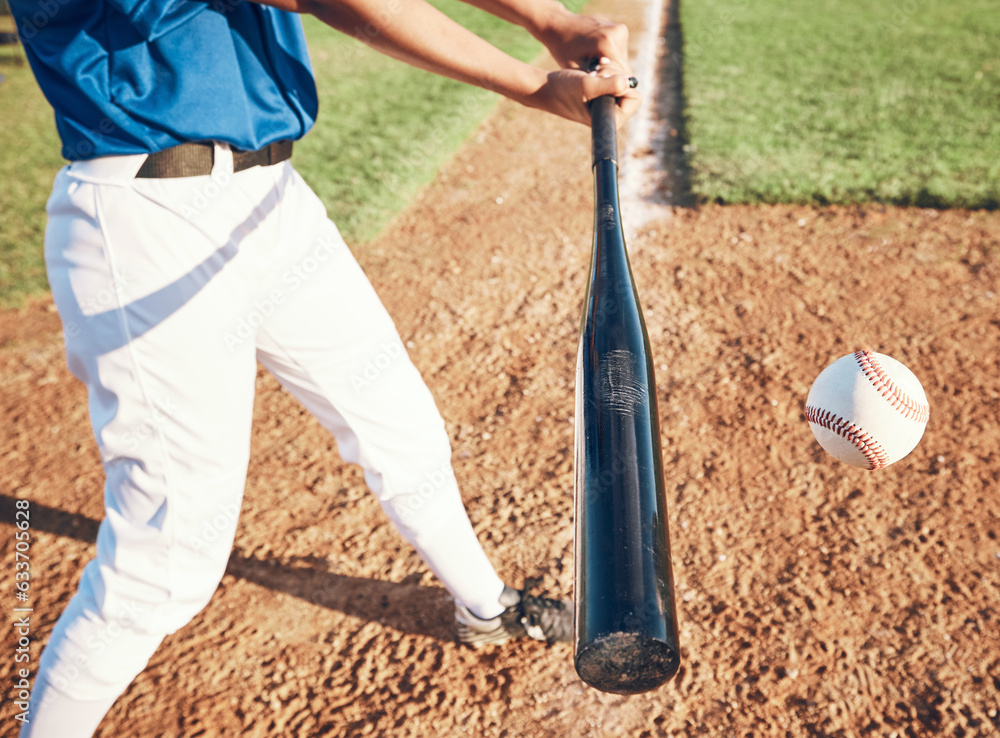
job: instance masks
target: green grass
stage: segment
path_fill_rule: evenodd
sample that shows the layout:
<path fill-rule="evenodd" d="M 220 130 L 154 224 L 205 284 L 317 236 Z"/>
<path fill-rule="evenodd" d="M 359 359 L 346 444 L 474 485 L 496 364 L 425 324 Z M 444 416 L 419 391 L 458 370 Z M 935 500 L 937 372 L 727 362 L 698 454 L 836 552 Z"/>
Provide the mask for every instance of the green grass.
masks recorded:
<path fill-rule="evenodd" d="M 350 37 L 339 33 L 308 17 L 304 21 L 320 98 L 320 114 L 316 126 L 295 149 L 294 164 L 321 197 L 350 244 L 371 239 L 431 179 L 446 159 L 499 100 L 494 94 L 431 75 L 375 53 Z M 7 77 L 0 85 L 0 127 L 6 138 L 0 161 L 0 307 L 15 306 L 47 289 L 42 250 L 45 224 L 44 207 L 54 176 L 63 163 L 52 113 L 26 65 L 13 64 L 13 54 L 23 58 L 23 50 L 0 46 L 0 73 Z M 455 0 L 434 0 L 434 4 L 456 20 L 517 58 L 530 61 L 542 48 L 526 32 Z M 567 6 L 578 10 L 581 0 L 569 0 Z"/>
<path fill-rule="evenodd" d="M 700 199 L 730 202 L 850 203 L 868 201 L 934 207 L 997 208 L 1000 197 L 1000 18 L 994 0 L 956 0 L 950 3 L 910 0 L 892 2 L 791 0 L 691 0 L 681 5 L 688 148 L 695 190 Z"/>
<path fill-rule="evenodd" d="M 36 85 L 20 47 L 0 46 L 0 73 L 6 78 L 0 85 L 0 128 L 3 132 L 5 143 L 0 159 L 0 306 L 16 305 L 26 296 L 39 293 L 48 288 L 42 253 L 45 218 L 44 208 L 56 172 L 63 164 L 51 109 Z M 14 58 L 20 58 L 21 64 L 13 63 Z"/>

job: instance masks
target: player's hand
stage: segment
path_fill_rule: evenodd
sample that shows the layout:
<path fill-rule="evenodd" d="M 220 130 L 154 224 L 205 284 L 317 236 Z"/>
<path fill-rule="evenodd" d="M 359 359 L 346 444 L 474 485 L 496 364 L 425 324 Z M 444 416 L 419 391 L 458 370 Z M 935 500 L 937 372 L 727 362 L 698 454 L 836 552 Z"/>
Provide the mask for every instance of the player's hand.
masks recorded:
<path fill-rule="evenodd" d="M 544 43 L 557 62 L 566 70 L 577 70 L 602 78 L 631 77 L 632 73 L 628 58 L 628 30 L 626 26 L 599 15 L 578 15 L 564 10 L 548 15 L 548 23 L 536 32 L 536 37 Z M 616 125 L 619 126 L 635 112 L 642 100 L 641 93 L 627 85 L 623 88 L 617 82 L 612 93 L 602 91 L 590 96 L 589 91 L 594 85 L 588 84 L 587 101 L 605 94 L 613 94 L 618 98 L 616 110 Z M 589 113 L 584 109 L 584 122 L 589 125 Z M 580 121 L 579 115 L 562 115 Z"/>
<path fill-rule="evenodd" d="M 601 15 L 579 15 L 567 12 L 553 14 L 545 28 L 539 32 L 538 37 L 562 68 L 588 70 L 596 60 L 604 58 L 621 67 L 627 77 L 632 74 L 628 58 L 628 44 L 629 32 L 625 25 L 616 23 Z"/>
<path fill-rule="evenodd" d="M 593 65 L 589 74 L 605 78 L 626 76 L 628 86 L 623 94 L 616 94 L 616 127 L 620 127 L 638 108 L 642 101 L 642 95 L 636 87 L 638 82 L 631 74 L 629 70 L 616 62 L 606 57 L 601 57 Z"/>
<path fill-rule="evenodd" d="M 609 62 L 598 69 L 589 73 L 578 70 L 566 69 L 548 73 L 546 80 L 542 86 L 524 102 L 529 105 L 590 126 L 591 120 L 587 102 L 607 94 L 617 97 L 616 124 L 621 125 L 635 110 L 641 101 L 641 96 L 637 90 L 630 88 L 629 77 L 621 71 L 620 67 Z"/>

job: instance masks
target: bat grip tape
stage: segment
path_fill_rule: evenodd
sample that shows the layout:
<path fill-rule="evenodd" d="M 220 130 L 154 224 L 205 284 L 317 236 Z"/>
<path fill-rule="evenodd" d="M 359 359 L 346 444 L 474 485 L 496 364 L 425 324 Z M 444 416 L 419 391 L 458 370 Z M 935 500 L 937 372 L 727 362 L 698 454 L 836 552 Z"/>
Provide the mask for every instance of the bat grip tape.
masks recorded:
<path fill-rule="evenodd" d="M 605 159 L 610 160 L 617 165 L 617 143 L 615 123 L 615 109 L 616 101 L 613 96 L 602 96 L 591 101 L 590 106 L 592 129 L 592 142 L 593 164 Z"/>

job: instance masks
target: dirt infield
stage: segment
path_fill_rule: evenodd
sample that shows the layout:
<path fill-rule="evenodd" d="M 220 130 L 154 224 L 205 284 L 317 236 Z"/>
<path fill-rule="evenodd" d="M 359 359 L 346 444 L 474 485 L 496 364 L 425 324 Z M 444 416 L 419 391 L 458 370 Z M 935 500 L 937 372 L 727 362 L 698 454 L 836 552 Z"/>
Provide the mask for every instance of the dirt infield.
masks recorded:
<path fill-rule="evenodd" d="M 190 625 L 169 638 L 103 723 L 99 736 L 330 736 L 995 735 L 1000 729 L 1000 299 L 1000 214 L 866 208 L 706 207 L 642 226 L 630 246 L 655 357 L 683 650 L 683 667 L 675 681 L 655 692 L 630 698 L 600 694 L 576 679 L 570 646 L 524 643 L 475 651 L 453 643 L 449 597 L 385 519 L 357 469 L 340 463 L 331 438 L 268 375 L 259 376 L 251 466 L 235 551 L 216 598 Z M 357 253 L 439 403 L 453 440 L 455 468 L 471 518 L 491 559 L 509 582 L 540 574 L 549 592 L 568 596 L 572 589 L 572 422 L 575 351 L 592 230 L 587 130 L 505 104 L 449 163 L 433 186 L 374 243 Z M 104 482 L 86 416 L 85 393 L 65 369 L 57 316 L 46 299 L 1 316 L 3 561 L 13 562 L 13 498 L 32 501 L 33 662 L 93 550 Z M 866 346 L 901 359 L 922 379 L 932 410 L 927 434 L 907 460 L 872 474 L 839 464 L 820 450 L 803 419 L 804 399 L 814 375 L 834 358 Z M 13 735 L 13 708 L 5 693 L 0 734 Z M 14 566 L 5 565 L 0 590 L 12 604 Z M 0 680 L 9 690 L 16 665 L 10 656 L 0 664 Z"/>

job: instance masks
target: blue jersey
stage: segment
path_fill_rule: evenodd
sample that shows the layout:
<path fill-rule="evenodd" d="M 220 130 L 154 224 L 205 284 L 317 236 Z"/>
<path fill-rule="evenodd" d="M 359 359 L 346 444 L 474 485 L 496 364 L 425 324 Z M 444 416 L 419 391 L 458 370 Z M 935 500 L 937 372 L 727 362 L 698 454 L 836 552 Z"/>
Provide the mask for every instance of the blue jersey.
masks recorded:
<path fill-rule="evenodd" d="M 318 108 L 316 91 L 300 19 L 294 14 L 239 0 L 8 0 L 36 79 L 54 109 L 64 158 L 77 161 L 101 156 L 155 152 L 188 141 L 217 140 L 243 150 L 258 149 L 276 140 L 301 138 L 313 124 Z"/>

